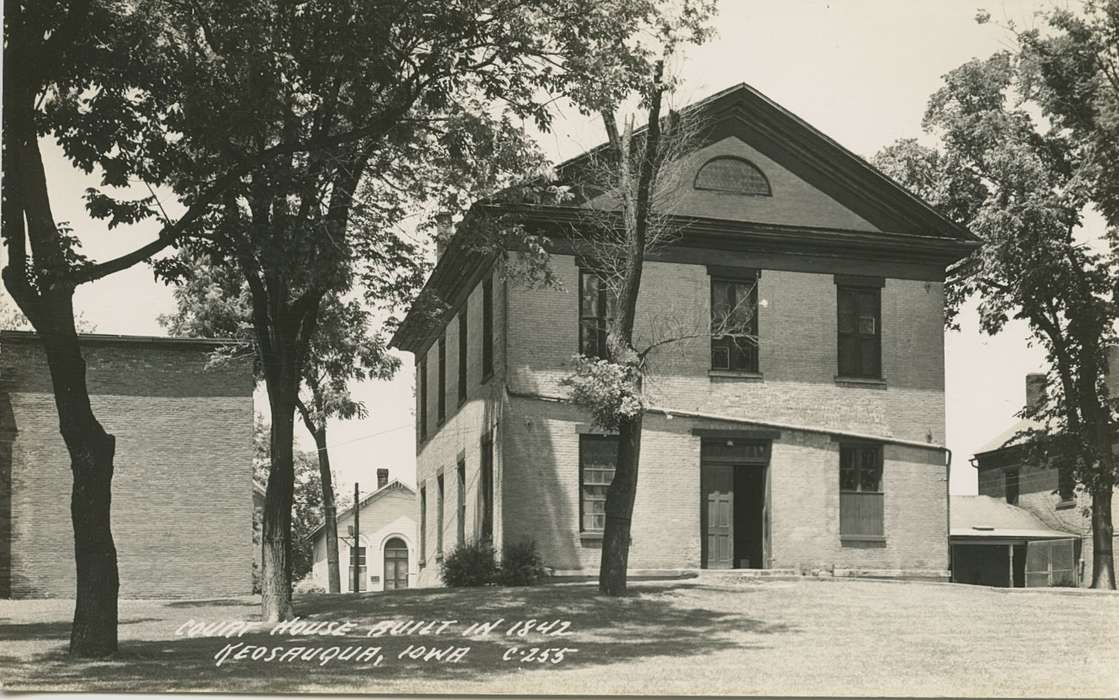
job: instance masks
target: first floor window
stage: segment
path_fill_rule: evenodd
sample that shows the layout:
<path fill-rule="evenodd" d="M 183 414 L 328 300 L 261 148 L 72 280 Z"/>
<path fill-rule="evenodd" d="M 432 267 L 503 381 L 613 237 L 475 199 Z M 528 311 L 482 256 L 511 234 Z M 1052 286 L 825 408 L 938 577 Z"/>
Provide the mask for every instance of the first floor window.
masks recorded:
<path fill-rule="evenodd" d="M 436 524 L 436 556 L 440 558 L 443 554 L 444 507 L 445 503 L 444 474 L 439 474 L 437 478 L 437 501 Z"/>
<path fill-rule="evenodd" d="M 580 452 L 581 532 L 603 532 L 605 526 L 606 512 L 605 507 L 607 490 L 613 479 L 617 463 L 618 441 L 616 436 L 581 435 L 580 440 Z"/>
<path fill-rule="evenodd" d="M 427 511 L 426 486 L 421 486 L 420 491 L 419 544 L 419 562 L 421 566 L 426 562 L 426 519 Z"/>
<path fill-rule="evenodd" d="M 884 496 L 882 488 L 883 458 L 881 445 L 865 443 L 853 443 L 840 445 L 840 537 L 859 538 L 881 538 L 884 534 Z"/>
<path fill-rule="evenodd" d="M 456 469 L 457 503 L 456 513 L 457 517 L 457 543 L 460 547 L 465 541 L 466 497 L 466 490 L 465 461 L 461 458 L 457 463 Z"/>

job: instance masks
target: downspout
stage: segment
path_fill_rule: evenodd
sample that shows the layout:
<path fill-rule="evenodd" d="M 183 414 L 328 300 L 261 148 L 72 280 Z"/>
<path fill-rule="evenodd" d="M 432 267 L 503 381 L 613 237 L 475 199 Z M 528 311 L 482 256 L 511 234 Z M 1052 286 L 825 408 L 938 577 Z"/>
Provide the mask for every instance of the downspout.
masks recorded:
<path fill-rule="evenodd" d="M 954 572 L 951 539 L 951 508 L 950 483 L 952 460 L 952 449 L 945 447 L 944 449 L 946 460 L 945 468 L 946 472 L 946 476 L 945 480 L 946 486 L 946 535 L 948 551 L 949 577 L 949 583 L 954 579 Z"/>

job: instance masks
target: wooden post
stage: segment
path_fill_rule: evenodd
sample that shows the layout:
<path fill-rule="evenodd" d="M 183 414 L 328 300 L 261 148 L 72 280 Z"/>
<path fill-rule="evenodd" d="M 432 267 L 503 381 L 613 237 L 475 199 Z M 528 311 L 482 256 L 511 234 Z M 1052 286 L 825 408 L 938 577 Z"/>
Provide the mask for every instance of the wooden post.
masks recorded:
<path fill-rule="evenodd" d="M 1014 544 L 1008 544 L 1009 558 L 1009 587 L 1015 587 L 1014 580 Z"/>
<path fill-rule="evenodd" d="M 351 558 L 351 565 L 353 568 L 353 573 L 352 586 L 355 593 L 359 591 L 360 577 L 359 555 L 360 537 L 360 515 L 359 484 L 355 480 L 354 491 L 354 543 Z"/>

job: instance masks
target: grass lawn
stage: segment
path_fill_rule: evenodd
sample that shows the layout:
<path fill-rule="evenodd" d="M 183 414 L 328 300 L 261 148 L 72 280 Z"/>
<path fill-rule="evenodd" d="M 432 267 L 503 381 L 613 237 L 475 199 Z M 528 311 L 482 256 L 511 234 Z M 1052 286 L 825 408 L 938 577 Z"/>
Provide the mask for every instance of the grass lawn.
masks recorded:
<path fill-rule="evenodd" d="M 0 601 L 0 678 L 9 690 L 155 691 L 444 693 L 649 694 L 1119 696 L 1119 598 L 1118 594 L 1059 590 L 1009 590 L 942 584 L 808 579 L 737 582 L 713 578 L 634 584 L 631 596 L 618 600 L 598 596 L 592 584 L 553 585 L 527 589 L 417 590 L 372 594 L 301 597 L 296 610 L 306 620 L 354 621 L 359 626 L 345 637 L 296 637 L 257 631 L 236 639 L 176 637 L 175 630 L 187 620 L 258 620 L 254 599 L 195 601 L 122 601 L 119 656 L 109 661 L 73 662 L 65 656 L 71 601 Z M 381 662 L 331 659 L 324 667 L 318 660 L 271 661 L 229 658 L 219 668 L 214 657 L 228 643 L 290 648 L 380 646 Z M 440 635 L 366 637 L 371 624 L 396 620 L 457 620 Z M 505 635 L 512 621 L 531 618 L 571 622 L 566 636 Z M 436 648 L 471 647 L 459 663 L 398 658 L 410 644 Z M 560 663 L 538 663 L 507 651 L 511 648 L 573 648 Z M 464 638 L 466 624 L 503 618 L 503 625 L 487 637 Z"/>

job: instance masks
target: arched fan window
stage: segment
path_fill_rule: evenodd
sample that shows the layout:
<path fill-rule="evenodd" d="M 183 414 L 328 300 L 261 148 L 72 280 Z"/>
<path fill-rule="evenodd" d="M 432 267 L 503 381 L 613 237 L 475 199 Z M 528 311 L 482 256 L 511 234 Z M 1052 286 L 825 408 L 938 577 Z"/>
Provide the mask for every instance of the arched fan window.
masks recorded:
<path fill-rule="evenodd" d="M 696 176 L 694 186 L 697 189 L 747 195 L 772 196 L 772 191 L 768 180 L 758 167 L 744 159 L 728 156 L 720 156 L 707 161 L 699 170 Z"/>

